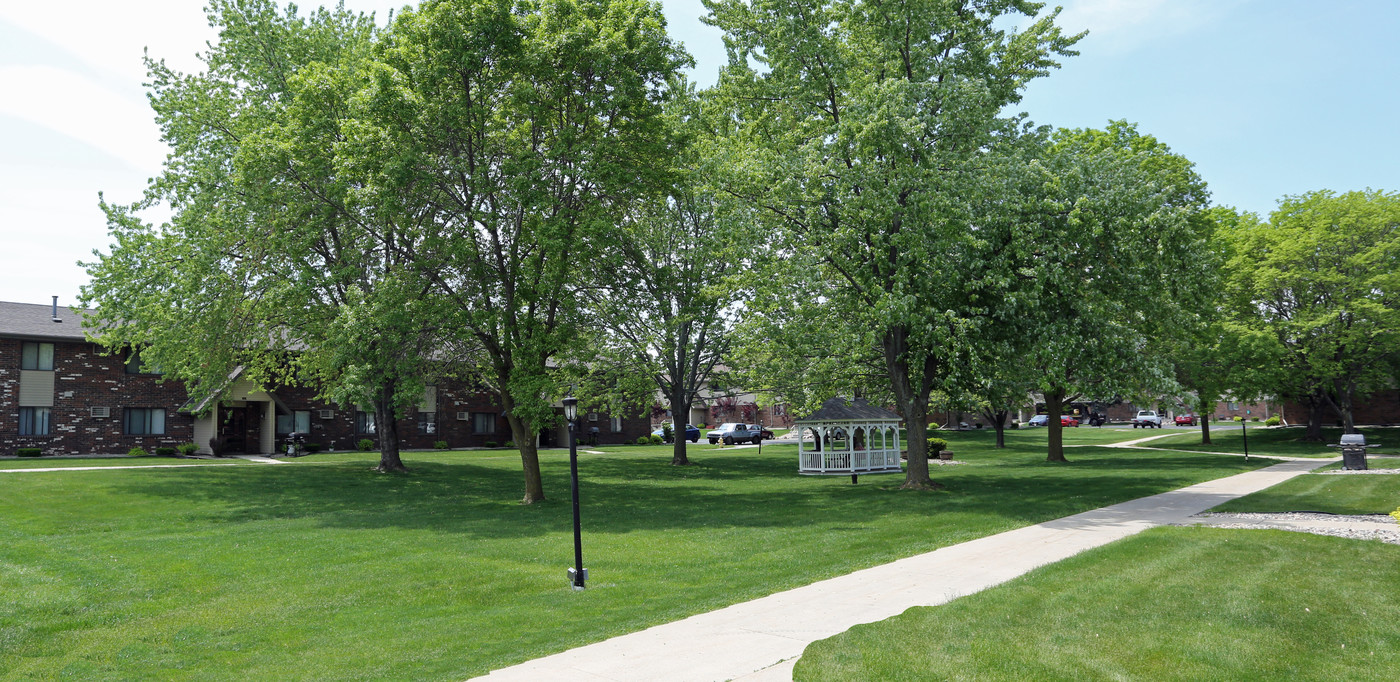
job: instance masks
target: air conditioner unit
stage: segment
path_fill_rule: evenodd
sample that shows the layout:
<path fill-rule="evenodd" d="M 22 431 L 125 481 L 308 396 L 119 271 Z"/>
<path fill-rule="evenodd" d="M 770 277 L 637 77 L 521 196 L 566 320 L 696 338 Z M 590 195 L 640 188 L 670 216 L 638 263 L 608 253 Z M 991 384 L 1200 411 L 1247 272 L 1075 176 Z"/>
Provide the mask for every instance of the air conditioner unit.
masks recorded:
<path fill-rule="evenodd" d="M 588 413 L 588 420 L 592 422 L 598 421 L 599 417 L 598 413 Z"/>
<path fill-rule="evenodd" d="M 468 421 L 470 417 L 469 412 L 462 411 L 457 413 L 456 419 L 460 421 Z"/>
<path fill-rule="evenodd" d="M 94 418 L 110 418 L 110 407 L 90 407 L 90 416 Z"/>
<path fill-rule="evenodd" d="M 333 410 L 329 409 L 323 409 L 318 411 L 318 418 L 322 420 L 328 420 L 333 418 L 334 414 Z"/>

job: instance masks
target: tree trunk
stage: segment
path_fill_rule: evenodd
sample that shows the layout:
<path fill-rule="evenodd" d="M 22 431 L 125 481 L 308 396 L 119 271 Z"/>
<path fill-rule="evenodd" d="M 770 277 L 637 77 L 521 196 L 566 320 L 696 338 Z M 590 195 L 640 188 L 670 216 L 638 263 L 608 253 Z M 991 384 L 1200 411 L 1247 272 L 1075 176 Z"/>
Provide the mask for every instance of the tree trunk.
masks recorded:
<path fill-rule="evenodd" d="M 690 464 L 687 455 L 686 426 L 688 420 L 690 403 L 683 391 L 679 391 L 669 396 L 672 415 L 673 437 L 673 456 L 671 464 L 675 466 L 686 466 Z M 678 418 L 683 414 L 687 416 L 685 420 Z"/>
<path fill-rule="evenodd" d="M 377 438 L 380 450 L 381 459 L 377 470 L 381 472 L 404 472 L 409 471 L 400 459 L 400 443 L 396 416 L 395 401 L 396 382 L 391 381 L 379 391 L 374 402 Z"/>
<path fill-rule="evenodd" d="M 525 486 L 525 492 L 521 504 L 530 504 L 545 500 L 539 463 L 537 433 L 535 433 L 533 424 L 522 420 L 506 407 L 507 411 L 507 420 L 511 428 L 513 438 L 519 449 L 521 455 Z"/>
<path fill-rule="evenodd" d="M 1358 432 L 1355 426 L 1353 405 L 1354 385 L 1350 382 L 1342 380 L 1334 380 L 1334 392 L 1336 396 L 1333 407 L 1343 421 L 1344 433 L 1353 434 Z"/>
<path fill-rule="evenodd" d="M 1202 437 L 1202 445 L 1208 445 L 1212 444 L 1210 435 L 1209 418 L 1214 411 L 1215 401 L 1208 401 L 1201 399 L 1198 404 L 1198 415 L 1200 422 Z"/>
<path fill-rule="evenodd" d="M 1066 391 L 1062 389 L 1057 389 L 1045 393 L 1045 402 L 1047 414 L 1048 444 L 1047 462 L 1068 462 L 1064 455 L 1063 440 L 1063 430 L 1061 419 Z"/>
<path fill-rule="evenodd" d="M 900 489 L 932 490 L 943 487 L 931 481 L 929 474 L 927 451 L 927 415 L 931 381 L 930 376 L 937 364 L 933 358 L 925 358 L 920 384 L 917 391 L 912 383 L 908 363 L 907 330 L 895 326 L 886 332 L 882 341 L 882 349 L 891 386 L 905 421 L 908 434 L 906 480 Z"/>
<path fill-rule="evenodd" d="M 1323 442 L 1322 427 L 1323 414 L 1322 410 L 1323 406 L 1319 391 L 1315 391 L 1306 398 L 1309 412 L 1308 421 L 1303 440 L 1309 442 Z"/>
<path fill-rule="evenodd" d="M 992 424 L 996 434 L 996 448 L 1003 449 L 1006 447 L 1005 442 L 1005 423 L 1008 416 L 1008 411 L 992 411 L 984 412 L 983 416 Z"/>

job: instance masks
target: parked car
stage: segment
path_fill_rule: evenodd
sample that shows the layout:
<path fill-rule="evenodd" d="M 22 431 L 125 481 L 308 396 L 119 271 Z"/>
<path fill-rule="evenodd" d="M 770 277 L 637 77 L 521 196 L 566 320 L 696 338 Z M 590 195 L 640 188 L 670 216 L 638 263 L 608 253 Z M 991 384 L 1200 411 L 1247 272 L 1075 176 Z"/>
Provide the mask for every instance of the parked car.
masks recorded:
<path fill-rule="evenodd" d="M 760 435 L 762 440 L 771 440 L 776 437 L 774 432 L 764 427 L 756 426 L 756 428 L 760 431 Z"/>
<path fill-rule="evenodd" d="M 700 435 L 700 429 L 692 425 L 686 424 L 684 439 L 693 443 L 698 442 Z M 664 432 L 664 426 L 653 431 L 651 435 L 662 437 L 667 443 L 672 442 L 672 439 L 666 439 Z"/>
<path fill-rule="evenodd" d="M 1061 415 L 1061 423 L 1062 427 L 1077 427 L 1081 424 L 1078 420 L 1071 416 L 1067 415 Z"/>
<path fill-rule="evenodd" d="M 1048 415 L 1038 414 L 1031 417 L 1025 424 L 1027 427 L 1042 426 L 1048 426 Z"/>
<path fill-rule="evenodd" d="M 716 444 L 722 441 L 725 445 L 743 442 L 760 443 L 764 436 L 759 427 L 751 427 L 742 423 L 724 423 L 707 434 L 707 439 L 710 444 Z"/>
<path fill-rule="evenodd" d="M 1177 415 L 1174 420 L 1177 426 L 1196 426 L 1196 416 L 1191 414 L 1186 414 L 1184 415 Z"/>
<path fill-rule="evenodd" d="M 1140 410 L 1133 419 L 1132 422 L 1134 428 L 1162 428 L 1162 423 L 1161 417 L 1156 414 L 1155 411 L 1147 410 Z"/>

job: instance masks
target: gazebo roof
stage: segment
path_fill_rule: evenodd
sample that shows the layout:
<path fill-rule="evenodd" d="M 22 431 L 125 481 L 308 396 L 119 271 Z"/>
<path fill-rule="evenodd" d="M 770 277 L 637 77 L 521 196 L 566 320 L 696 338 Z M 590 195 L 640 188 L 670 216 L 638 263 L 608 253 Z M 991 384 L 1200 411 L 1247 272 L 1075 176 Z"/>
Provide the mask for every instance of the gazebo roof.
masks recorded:
<path fill-rule="evenodd" d="M 899 422 L 903 419 L 899 415 L 884 409 L 870 405 L 863 398 L 857 398 L 849 403 L 844 397 L 837 396 L 829 399 L 823 403 L 822 407 L 806 417 L 794 420 L 799 423 L 816 422 L 889 421 Z"/>

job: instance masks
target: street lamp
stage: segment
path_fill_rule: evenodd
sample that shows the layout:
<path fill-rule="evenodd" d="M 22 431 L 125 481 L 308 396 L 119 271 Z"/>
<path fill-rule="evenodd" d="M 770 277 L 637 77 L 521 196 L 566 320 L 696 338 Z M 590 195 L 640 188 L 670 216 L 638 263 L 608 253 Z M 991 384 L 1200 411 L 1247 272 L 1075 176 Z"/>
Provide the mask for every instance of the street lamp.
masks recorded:
<path fill-rule="evenodd" d="M 569 450 L 570 456 L 575 566 L 569 569 L 567 575 L 574 590 L 584 590 L 587 572 L 582 565 L 581 533 L 576 436 L 577 399 L 569 394 L 562 401 L 569 432 Z"/>

